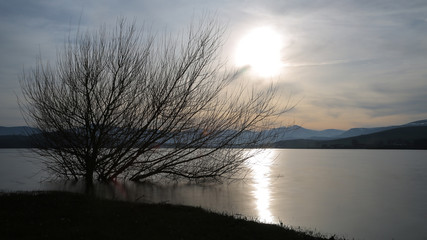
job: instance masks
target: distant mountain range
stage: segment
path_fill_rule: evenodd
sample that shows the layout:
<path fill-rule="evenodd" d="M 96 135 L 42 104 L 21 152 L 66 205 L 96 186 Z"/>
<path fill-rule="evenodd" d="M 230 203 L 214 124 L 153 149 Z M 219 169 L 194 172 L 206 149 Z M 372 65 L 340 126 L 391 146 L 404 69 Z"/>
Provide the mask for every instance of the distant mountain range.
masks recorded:
<path fill-rule="evenodd" d="M 401 125 L 380 127 L 372 128 L 352 128 L 348 130 L 329 129 L 325 130 L 314 130 L 308 129 L 295 125 L 290 127 L 286 127 L 276 128 L 271 130 L 277 137 L 277 141 L 292 140 L 300 139 L 311 140 L 330 140 L 346 138 L 369 134 L 393 129 L 397 128 L 412 127 L 427 127 L 427 119 Z"/>
<path fill-rule="evenodd" d="M 28 135 L 37 131 L 37 129 L 25 126 L 11 127 L 6 127 L 0 126 L 0 136 L 11 135 L 15 135 L 28 136 Z"/>
<path fill-rule="evenodd" d="M 279 148 L 301 148 L 308 149 L 306 148 L 347 149 L 427 149 L 427 126 L 408 126 L 410 127 L 388 128 L 383 131 L 346 138 L 340 138 L 332 140 L 295 139 L 291 140 L 286 140 L 275 142 L 272 147 Z"/>
<path fill-rule="evenodd" d="M 266 134 L 273 134 L 276 138 L 275 142 L 269 146 L 280 148 L 386 148 L 427 149 L 427 119 L 401 125 L 370 128 L 354 128 L 347 130 L 330 129 L 322 130 L 313 130 L 304 128 L 296 125 L 288 127 L 283 127 L 267 130 Z M 28 137 L 28 133 L 37 132 L 37 129 L 24 126 L 22 127 L 0 127 L 0 148 L 26 148 L 31 147 Z"/>

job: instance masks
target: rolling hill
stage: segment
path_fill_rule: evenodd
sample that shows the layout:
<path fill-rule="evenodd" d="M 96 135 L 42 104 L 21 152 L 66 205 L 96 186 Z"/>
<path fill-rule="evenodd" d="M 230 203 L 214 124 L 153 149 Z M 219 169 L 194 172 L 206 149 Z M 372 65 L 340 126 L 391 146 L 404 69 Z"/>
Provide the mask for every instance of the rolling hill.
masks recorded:
<path fill-rule="evenodd" d="M 315 130 L 308 129 L 298 126 L 282 127 L 268 130 L 264 133 L 277 136 L 275 142 L 267 146 L 282 148 L 377 148 L 400 149 L 427 149 L 427 120 L 420 120 L 401 125 L 372 128 L 353 128 L 346 131 L 337 129 Z M 0 148 L 27 148 L 32 147 L 29 140 L 28 133 L 37 133 L 37 129 L 25 127 L 0 127 Z"/>
<path fill-rule="evenodd" d="M 427 126 L 412 126 L 407 127 L 401 127 L 359 136 L 332 140 L 320 140 L 300 139 L 280 141 L 273 144 L 274 147 L 279 148 L 315 148 L 338 149 L 427 149 Z"/>

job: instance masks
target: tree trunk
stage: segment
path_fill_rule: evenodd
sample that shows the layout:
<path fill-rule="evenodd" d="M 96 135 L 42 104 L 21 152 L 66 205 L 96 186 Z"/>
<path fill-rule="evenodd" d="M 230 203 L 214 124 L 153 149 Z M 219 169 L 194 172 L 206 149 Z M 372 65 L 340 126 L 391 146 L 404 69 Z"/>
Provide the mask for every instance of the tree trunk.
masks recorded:
<path fill-rule="evenodd" d="M 85 180 L 85 193 L 89 195 L 93 195 L 94 191 L 94 184 L 93 179 L 94 169 L 94 165 L 92 160 L 88 160 L 87 163 L 86 167 Z"/>

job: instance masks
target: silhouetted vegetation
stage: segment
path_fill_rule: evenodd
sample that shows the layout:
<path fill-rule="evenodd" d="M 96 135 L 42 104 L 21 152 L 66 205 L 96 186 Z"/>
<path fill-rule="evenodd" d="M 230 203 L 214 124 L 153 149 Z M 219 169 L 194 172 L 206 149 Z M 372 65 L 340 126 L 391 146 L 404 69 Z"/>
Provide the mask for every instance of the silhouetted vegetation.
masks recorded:
<path fill-rule="evenodd" d="M 125 239 L 230 239 L 234 240 L 241 239 L 289 239 L 296 240 L 301 239 L 313 240 L 327 239 L 319 234 L 297 231 L 276 225 L 264 224 L 237 218 L 224 214 L 213 213 L 200 208 L 168 205 L 164 204 L 145 204 L 103 200 L 86 195 L 56 192 L 48 192 L 44 193 L 22 193 L 0 194 L 0 238 L 5 239 L 92 239 L 114 240 Z"/>
<path fill-rule="evenodd" d="M 145 30 L 138 31 L 134 24 L 127 24 L 125 20 L 119 20 L 116 27 L 109 31 L 104 27 L 97 31 L 77 34 L 75 38 L 70 37 L 58 57 L 56 64 L 38 62 L 35 69 L 24 74 L 22 84 L 24 98 L 21 104 L 23 108 L 28 125 L 37 129 L 42 134 L 32 134 L 31 138 L 36 152 L 43 157 L 47 170 L 58 177 L 75 179 L 84 178 L 89 185 L 95 180 L 108 181 L 118 178 L 140 181 L 155 177 L 217 180 L 231 177 L 241 169 L 241 165 L 251 156 L 235 148 L 255 146 L 266 137 L 257 131 L 271 125 L 269 119 L 287 110 L 278 108 L 274 103 L 275 89 L 270 87 L 266 91 L 227 92 L 227 87 L 239 73 L 225 69 L 220 57 L 224 27 L 213 19 L 205 18 L 190 26 L 189 30 L 175 39 L 170 36 L 156 37 Z M 167 151 L 157 151 L 159 146 L 175 146 Z"/>
<path fill-rule="evenodd" d="M 348 138 L 332 140 L 317 140 L 301 139 L 280 141 L 273 144 L 263 145 L 258 145 L 255 147 L 266 147 L 289 148 L 308 148 L 343 149 L 427 149 L 427 127 L 416 126 L 418 127 L 404 127 L 371 134 Z M 15 136 L 0 136 L 0 148 L 22 148 L 35 147 L 27 136 Z M 164 147 L 176 147 L 172 145 L 164 145 Z"/>
<path fill-rule="evenodd" d="M 32 144 L 30 137 L 26 136 L 18 135 L 7 135 L 3 136 L 0 136 L 0 148 L 30 148 L 34 147 L 34 144 Z"/>

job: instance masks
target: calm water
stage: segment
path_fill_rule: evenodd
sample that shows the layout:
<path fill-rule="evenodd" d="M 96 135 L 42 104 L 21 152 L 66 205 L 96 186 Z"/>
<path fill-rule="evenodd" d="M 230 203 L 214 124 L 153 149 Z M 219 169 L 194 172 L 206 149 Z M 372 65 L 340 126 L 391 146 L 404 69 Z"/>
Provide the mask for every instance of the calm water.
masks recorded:
<path fill-rule="evenodd" d="M 268 149 L 248 163 L 248 168 L 252 170 L 245 181 L 219 185 L 173 184 L 168 185 L 121 183 L 106 185 L 98 185 L 96 189 L 97 193 L 106 197 L 133 201 L 160 202 L 200 206 L 221 212 L 225 212 L 253 217 L 266 222 L 282 222 L 287 225 L 315 230 L 325 233 L 334 234 L 357 239 L 427 239 L 427 151 L 380 150 L 279 150 Z M 44 181 L 46 178 L 37 159 L 29 158 L 31 153 L 13 149 L 2 149 L 0 153 L 0 190 L 6 191 L 27 190 L 58 190 L 78 191 L 82 188 L 78 185 L 53 183 Z"/>

